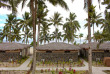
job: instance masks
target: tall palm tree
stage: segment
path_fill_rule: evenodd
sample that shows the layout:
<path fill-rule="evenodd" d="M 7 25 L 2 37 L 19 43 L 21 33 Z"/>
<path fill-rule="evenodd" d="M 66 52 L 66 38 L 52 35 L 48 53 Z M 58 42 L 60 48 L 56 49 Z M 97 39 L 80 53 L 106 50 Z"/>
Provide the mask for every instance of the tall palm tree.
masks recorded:
<path fill-rule="evenodd" d="M 110 9 L 110 0 L 105 0 L 101 3 L 104 5 L 108 5 L 106 7 L 106 9 Z"/>
<path fill-rule="evenodd" d="M 90 28 L 91 15 L 90 13 L 92 12 L 91 8 L 92 2 L 94 0 L 84 0 L 84 8 L 87 10 L 88 14 L 88 42 L 90 47 L 91 37 L 91 26 Z M 92 51 L 93 50 L 89 49 L 88 55 L 89 59 L 88 57 L 89 63 L 88 62 L 89 69 L 89 74 L 92 74 Z M 101 0 L 98 0 L 99 4 L 99 8 L 100 8 L 100 4 Z"/>
<path fill-rule="evenodd" d="M 9 33 L 7 34 L 9 34 L 9 38 L 8 38 L 10 43 L 11 42 L 12 42 L 11 38 L 12 36 L 12 32 L 14 29 L 14 24 L 15 26 L 17 22 L 16 17 L 16 15 L 11 14 L 7 15 L 8 17 L 8 19 L 6 19 L 6 24 L 5 22 L 6 25 L 5 26 L 9 27 L 6 29 L 9 29 Z"/>
<path fill-rule="evenodd" d="M 37 3 L 38 5 L 37 0 L 30 0 L 30 9 L 32 13 L 32 17 L 33 31 L 33 51 L 34 49 L 33 54 L 33 69 L 32 74 L 35 74 L 35 70 L 36 64 L 35 66 L 36 60 L 36 51 L 35 53 L 36 49 L 36 23 L 35 19 L 36 19 L 37 5 Z M 64 8 L 68 10 L 68 7 L 64 0 L 57 0 L 59 1 L 53 0 L 48 0 L 51 4 L 55 6 L 58 5 L 59 5 Z M 22 6 L 23 8 L 23 6 L 27 0 L 23 0 Z M 35 5 L 35 9 L 34 7 Z"/>
<path fill-rule="evenodd" d="M 53 17 L 51 19 L 51 16 L 49 21 L 51 22 L 49 23 L 55 26 L 55 33 L 56 35 L 55 34 L 56 42 L 57 42 L 58 29 L 59 24 L 60 25 L 64 25 L 62 23 L 62 18 L 64 18 L 60 16 L 61 14 L 57 12 L 55 12 Z"/>
<path fill-rule="evenodd" d="M 17 11 L 17 7 L 22 0 L 0 0 L 0 9 L 1 7 L 6 8 L 10 10 L 12 9 L 12 13 L 16 13 Z"/>
<path fill-rule="evenodd" d="M 102 17 L 100 12 L 98 15 L 97 12 L 95 10 L 95 6 L 91 5 L 91 7 L 90 7 L 92 11 L 91 13 L 90 11 L 91 17 L 91 19 L 90 24 L 92 28 L 93 26 L 93 35 L 94 35 L 94 26 L 96 23 L 97 28 L 99 24 L 103 24 L 103 19 L 100 17 Z M 87 23 L 83 26 L 88 27 L 88 23 Z M 94 36 L 93 36 L 93 40 L 94 40 Z M 88 19 L 85 20 L 88 21 Z"/>
<path fill-rule="evenodd" d="M 37 42 L 37 46 L 39 46 L 39 40 L 40 36 L 39 38 L 40 34 L 40 27 L 41 25 L 46 25 L 46 23 L 44 24 L 45 20 L 46 21 L 48 20 L 44 17 L 46 17 L 48 12 L 47 7 L 43 1 L 39 0 L 38 1 L 38 7 L 37 11 L 38 9 L 37 13 L 37 17 L 38 29 Z"/>
<path fill-rule="evenodd" d="M 79 31 L 80 26 L 78 21 L 74 19 L 76 19 L 76 17 L 75 13 L 71 13 L 71 11 L 68 19 L 67 17 L 66 20 L 67 22 L 64 24 L 63 29 L 65 33 L 63 36 L 64 36 L 64 42 L 67 38 L 69 44 L 70 41 L 73 42 L 75 37 L 76 37 L 75 33 L 76 33 L 78 29 Z"/>
<path fill-rule="evenodd" d="M 27 40 L 29 39 L 26 38 L 28 34 L 32 29 L 32 24 L 31 26 L 32 23 L 31 22 L 32 20 L 30 14 L 31 13 L 25 12 L 23 16 L 23 19 L 19 19 L 19 23 L 17 23 L 21 25 L 18 27 L 21 27 L 23 32 L 25 33 L 21 35 L 25 36 L 23 37 L 23 39 L 24 37 L 23 42 L 27 44 Z"/>
<path fill-rule="evenodd" d="M 40 32 L 41 30 L 40 35 L 40 41 L 42 44 L 43 40 L 45 45 L 46 41 L 49 41 L 49 28 L 50 30 L 49 26 L 51 25 L 47 24 L 47 22 L 43 23 L 45 24 L 42 24 L 41 28 Z"/>
<path fill-rule="evenodd" d="M 80 45 L 81 43 L 81 39 L 83 36 L 83 34 L 81 32 L 79 35 L 80 41 Z"/>

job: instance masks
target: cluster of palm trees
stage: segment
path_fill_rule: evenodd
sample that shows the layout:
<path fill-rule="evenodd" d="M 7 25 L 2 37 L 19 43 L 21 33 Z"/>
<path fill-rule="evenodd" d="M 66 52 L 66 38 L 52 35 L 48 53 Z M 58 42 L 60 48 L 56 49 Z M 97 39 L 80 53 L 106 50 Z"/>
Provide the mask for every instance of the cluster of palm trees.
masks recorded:
<path fill-rule="evenodd" d="M 58 37 L 61 35 L 61 32 L 58 32 L 58 29 L 59 25 L 62 25 L 62 18 L 59 13 L 54 13 L 55 17 L 50 18 L 50 20 L 46 20 L 45 17 L 47 14 L 48 10 L 45 10 L 46 6 L 45 7 L 45 2 L 46 0 L 43 1 L 39 0 L 29 0 L 29 2 L 28 6 L 30 7 L 31 16 L 27 17 L 27 15 L 26 13 L 26 18 L 23 18 L 23 20 L 17 20 L 15 15 L 17 11 L 17 9 L 16 9 L 19 3 L 22 2 L 22 7 L 24 7 L 24 5 L 27 0 L 1 0 L 0 3 L 0 8 L 3 7 L 5 7 L 9 9 L 12 9 L 12 13 L 14 13 L 7 16 L 9 17 L 10 16 L 14 16 L 12 17 L 7 19 L 6 27 L 4 27 L 3 33 L 5 33 L 6 34 L 2 36 L 5 36 L 7 41 L 11 42 L 16 40 L 17 41 L 21 39 L 20 35 L 19 34 L 22 26 L 22 31 L 25 33 L 21 35 L 25 36 L 24 37 L 23 42 L 27 42 L 28 44 L 28 40 L 29 36 L 33 35 L 33 50 L 34 48 L 33 55 L 33 63 L 32 67 L 33 69 L 32 73 L 35 74 L 35 70 L 36 64 L 35 66 L 36 60 L 36 28 L 36 24 L 38 25 L 37 46 L 39 46 L 39 39 L 41 43 L 42 42 L 44 41 L 44 43 L 49 40 L 50 37 L 48 33 L 49 33 L 49 24 L 47 27 L 47 21 L 51 22 L 50 26 L 52 23 L 55 27 L 55 32 L 53 32 L 54 34 L 52 36 L 54 40 L 55 37 L 56 41 L 56 42 L 60 39 L 62 38 Z M 104 21 L 103 24 L 103 29 L 104 27 L 103 34 L 104 32 L 103 36 L 107 36 L 102 40 L 109 40 L 110 32 L 110 20 L 109 22 L 110 17 L 110 13 L 106 11 L 110 8 L 109 2 L 110 4 L 110 0 L 103 0 L 105 1 L 101 4 L 107 4 L 107 5 L 106 9 L 105 14 L 106 15 L 104 20 L 101 20 L 100 18 L 100 14 L 96 15 L 96 13 L 94 9 L 94 6 L 92 6 L 92 0 L 83 0 L 85 1 L 84 5 L 85 3 L 84 7 L 87 8 L 88 16 L 88 20 L 87 18 L 88 24 L 88 41 L 90 44 L 91 40 L 91 26 L 92 24 L 94 30 L 94 24 L 98 25 L 100 21 Z M 64 32 L 64 40 L 68 40 L 68 42 L 73 42 L 76 36 L 75 34 L 78 29 L 79 31 L 80 26 L 78 22 L 78 21 L 75 20 L 76 15 L 74 13 L 70 13 L 69 19 L 68 17 L 66 20 L 66 24 L 65 22 L 63 26 Z M 64 0 L 48 0 L 53 6 L 59 5 L 65 9 L 68 10 L 68 7 Z M 92 74 L 92 60 L 91 50 L 89 50 L 89 74 Z M 33 32 L 30 32 L 30 30 L 33 30 Z M 96 34 L 93 31 L 94 35 Z M 99 2 L 100 4 L 100 0 L 98 0 Z M 12 20 L 11 22 L 8 20 Z M 80 39 L 82 36 L 81 34 Z M 19 23 L 20 25 L 17 24 Z M 41 26 L 41 31 L 40 29 Z"/>

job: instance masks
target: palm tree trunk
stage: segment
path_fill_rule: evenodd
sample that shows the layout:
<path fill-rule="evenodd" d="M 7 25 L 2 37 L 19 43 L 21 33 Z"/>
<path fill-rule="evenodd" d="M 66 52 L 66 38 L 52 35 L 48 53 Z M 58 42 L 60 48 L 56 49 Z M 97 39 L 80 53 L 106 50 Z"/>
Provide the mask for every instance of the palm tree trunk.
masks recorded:
<path fill-rule="evenodd" d="M 80 39 L 80 45 L 81 43 L 81 37 Z"/>
<path fill-rule="evenodd" d="M 34 0 L 31 0 L 31 4 L 32 14 L 32 18 L 33 30 L 33 62 L 32 67 L 33 65 L 32 69 L 33 67 L 32 72 L 32 74 L 35 74 L 36 64 L 36 17 L 37 5 L 37 1 L 35 0 L 35 11 L 34 8 L 34 2 L 33 4 Z"/>
<path fill-rule="evenodd" d="M 39 42 L 40 30 L 40 23 L 38 23 L 38 30 L 37 41 L 37 46 L 39 46 Z M 40 21 L 40 20 L 39 19 L 39 21 Z"/>
<path fill-rule="evenodd" d="M 91 20 L 90 17 L 89 11 L 90 13 L 91 0 L 88 0 L 88 39 L 89 47 L 90 47 L 91 37 L 91 33 L 90 20 Z M 92 52 L 91 48 L 90 48 L 88 53 L 88 57 L 89 63 L 88 62 L 89 70 L 89 74 L 92 74 Z"/>
<path fill-rule="evenodd" d="M 94 33 L 94 23 L 93 26 L 93 39 L 95 42 Z"/>
<path fill-rule="evenodd" d="M 9 44 L 11 41 L 11 24 L 10 26 L 10 32 L 9 36 L 10 34 L 9 39 Z"/>

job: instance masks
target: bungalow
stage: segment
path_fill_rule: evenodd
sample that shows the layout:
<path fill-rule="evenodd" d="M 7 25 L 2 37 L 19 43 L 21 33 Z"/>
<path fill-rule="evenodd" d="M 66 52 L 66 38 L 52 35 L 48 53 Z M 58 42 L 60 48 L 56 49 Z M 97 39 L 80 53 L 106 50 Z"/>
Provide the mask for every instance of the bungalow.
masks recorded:
<path fill-rule="evenodd" d="M 5 62 L 18 60 L 22 57 L 27 56 L 29 55 L 29 51 L 30 45 L 23 44 L 17 43 L 0 43 L 0 61 Z"/>
<path fill-rule="evenodd" d="M 110 57 L 110 43 L 109 42 L 107 43 L 108 42 L 100 44 L 99 48 L 97 48 L 97 44 L 99 43 L 95 42 L 92 42 L 90 43 L 90 47 L 92 50 L 92 58 L 94 61 L 103 60 L 105 56 L 106 57 Z M 82 48 L 81 52 L 81 56 L 83 56 L 87 58 L 88 57 L 88 53 L 89 45 L 87 42 L 87 44 L 83 44 L 79 46 Z"/>
<path fill-rule="evenodd" d="M 55 62 L 62 61 L 70 61 L 68 60 L 74 61 L 78 61 L 78 53 L 80 49 L 80 47 L 74 45 L 68 44 L 61 42 L 56 42 L 58 43 L 52 42 L 54 43 L 45 44 L 37 47 L 36 50 L 37 61 L 44 61 L 42 60 Z"/>

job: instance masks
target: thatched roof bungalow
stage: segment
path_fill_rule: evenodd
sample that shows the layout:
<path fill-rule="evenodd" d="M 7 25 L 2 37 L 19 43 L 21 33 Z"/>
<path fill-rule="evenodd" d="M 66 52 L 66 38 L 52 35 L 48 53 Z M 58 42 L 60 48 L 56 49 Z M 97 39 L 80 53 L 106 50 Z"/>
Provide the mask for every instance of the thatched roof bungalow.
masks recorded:
<path fill-rule="evenodd" d="M 36 48 L 37 54 L 37 61 L 42 61 L 40 60 L 45 59 L 47 61 L 69 61 L 69 59 L 73 59 L 73 61 L 77 61 L 78 59 L 78 53 L 81 48 L 77 46 L 74 45 L 61 42 L 56 42 L 58 43 L 52 42 L 54 43 L 51 43 L 39 46 Z"/>
<path fill-rule="evenodd" d="M 32 46 L 29 45 L 17 43 L 0 43 L 0 61 L 9 61 L 10 59 L 15 60 L 19 59 L 24 56 L 28 56 L 30 51 L 30 47 Z"/>
<path fill-rule="evenodd" d="M 93 60 L 98 60 L 96 59 L 103 60 L 105 56 L 106 57 L 110 57 L 110 43 L 109 42 L 105 42 L 99 45 L 99 47 L 97 47 L 99 43 L 95 42 L 91 42 L 90 45 L 88 45 L 90 44 L 89 43 L 80 45 L 80 46 L 82 49 L 82 50 L 81 54 L 86 57 L 88 57 L 88 51 L 89 47 L 90 46 L 90 49 L 92 49 L 92 55 L 93 57 L 92 56 Z"/>

